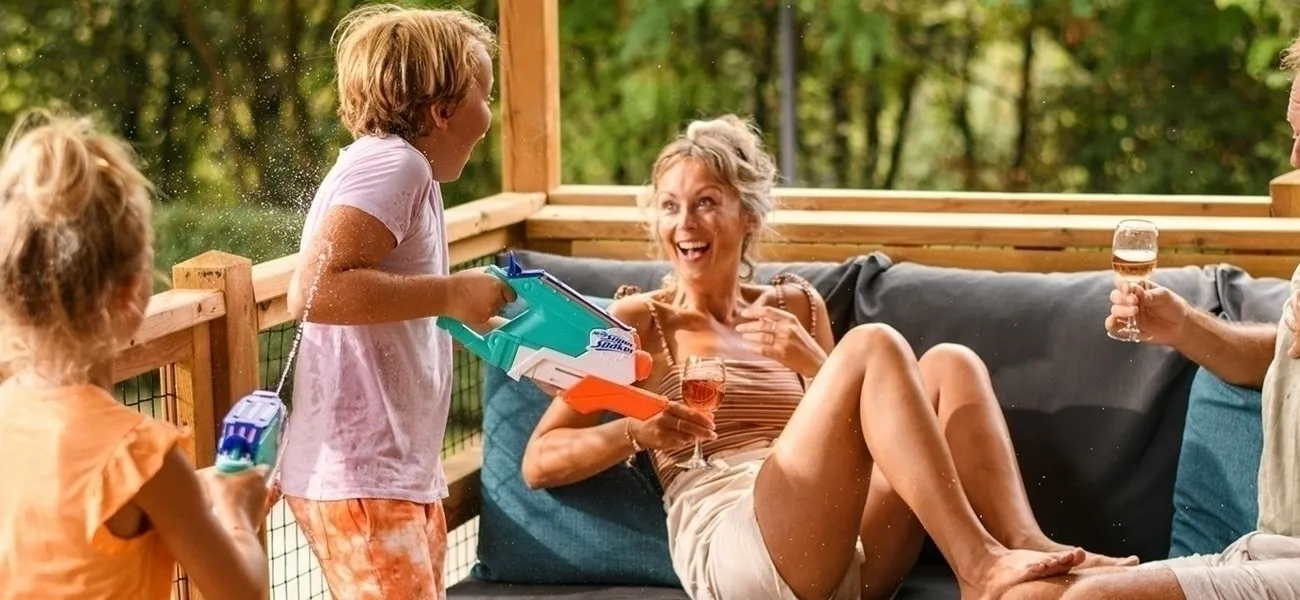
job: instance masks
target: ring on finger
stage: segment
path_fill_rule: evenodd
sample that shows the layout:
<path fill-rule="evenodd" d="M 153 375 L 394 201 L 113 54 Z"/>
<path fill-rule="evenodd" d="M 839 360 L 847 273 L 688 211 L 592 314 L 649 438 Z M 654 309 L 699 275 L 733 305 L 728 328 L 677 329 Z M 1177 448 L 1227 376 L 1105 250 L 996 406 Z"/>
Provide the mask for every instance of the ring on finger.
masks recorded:
<path fill-rule="evenodd" d="M 773 320 L 765 317 L 763 320 L 764 325 L 762 330 L 766 333 L 774 333 L 776 324 Z"/>

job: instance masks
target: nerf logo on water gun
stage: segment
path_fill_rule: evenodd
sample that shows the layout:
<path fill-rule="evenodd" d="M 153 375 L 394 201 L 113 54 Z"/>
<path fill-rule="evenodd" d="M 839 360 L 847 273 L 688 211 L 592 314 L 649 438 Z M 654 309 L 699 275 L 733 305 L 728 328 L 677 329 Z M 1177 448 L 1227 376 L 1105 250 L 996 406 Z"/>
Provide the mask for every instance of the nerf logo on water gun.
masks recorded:
<path fill-rule="evenodd" d="M 589 350 L 611 352 L 616 352 L 626 354 L 631 354 L 635 351 L 635 347 L 632 341 L 624 337 L 623 332 L 616 330 L 593 330 L 590 335 Z"/>

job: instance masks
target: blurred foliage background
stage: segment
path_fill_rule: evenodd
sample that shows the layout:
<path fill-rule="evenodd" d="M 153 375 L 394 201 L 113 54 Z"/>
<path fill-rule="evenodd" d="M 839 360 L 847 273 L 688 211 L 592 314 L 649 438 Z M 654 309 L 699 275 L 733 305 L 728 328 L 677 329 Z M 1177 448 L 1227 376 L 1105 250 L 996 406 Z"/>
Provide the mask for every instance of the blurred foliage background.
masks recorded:
<path fill-rule="evenodd" d="M 643 183 L 657 150 L 689 120 L 731 111 L 754 117 L 776 154 L 781 126 L 793 127 L 795 170 L 784 174 L 788 184 L 818 187 L 1264 195 L 1270 178 L 1286 170 L 1292 134 L 1284 119 L 1288 77 L 1277 69 L 1280 54 L 1300 26 L 1300 4 L 1290 0 L 792 0 L 788 22 L 776 0 L 564 0 L 560 1 L 563 174 L 566 183 Z M 295 250 L 305 207 L 347 135 L 337 123 L 330 37 L 339 19 L 360 1 L 343 0 L 0 0 L 0 126 L 7 130 L 22 109 L 53 104 L 93 114 L 137 147 L 159 189 L 159 268 L 212 247 L 264 260 Z M 491 133 L 459 181 L 443 187 L 450 204 L 463 202 L 499 191 L 499 137 Z M 782 124 L 780 38 L 793 34 L 793 122 Z M 458 5 L 496 23 L 496 0 L 404 2 L 409 5 Z"/>

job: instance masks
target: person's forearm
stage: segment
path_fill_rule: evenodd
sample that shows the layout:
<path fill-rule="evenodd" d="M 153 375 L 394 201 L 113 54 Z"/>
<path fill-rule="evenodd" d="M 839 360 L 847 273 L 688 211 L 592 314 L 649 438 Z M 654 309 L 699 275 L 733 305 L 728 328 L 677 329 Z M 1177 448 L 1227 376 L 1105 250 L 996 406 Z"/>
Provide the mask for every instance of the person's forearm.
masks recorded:
<path fill-rule="evenodd" d="M 314 291 L 310 281 L 303 281 L 300 293 L 304 303 L 300 317 L 309 322 L 337 325 L 358 325 L 393 322 L 438 316 L 445 313 L 452 294 L 450 278 L 436 275 L 398 275 L 374 269 L 352 269 L 344 271 L 322 273 Z"/>
<path fill-rule="evenodd" d="M 1225 322 L 1205 312 L 1193 311 L 1189 318 L 1180 341 L 1174 345 L 1177 350 L 1227 383 L 1258 389 L 1262 386 L 1265 375 L 1274 355 L 1278 327 L 1274 324 L 1240 323 Z"/>
<path fill-rule="evenodd" d="M 269 596 L 266 582 L 270 581 L 267 568 L 266 552 L 257 534 L 258 528 L 253 526 L 246 515 L 222 514 L 218 513 L 218 520 L 229 535 L 238 553 L 239 566 L 243 572 L 238 574 L 228 573 L 225 583 L 226 591 L 232 591 L 232 597 L 265 599 Z M 204 594 L 210 597 L 221 597 L 205 591 Z"/>
<path fill-rule="evenodd" d="M 526 484 L 533 489 L 560 487 L 590 478 L 626 460 L 635 451 L 627 435 L 627 419 L 623 418 L 593 427 L 553 429 L 532 443 L 535 447 L 529 449 L 524 459 L 523 476 Z"/>

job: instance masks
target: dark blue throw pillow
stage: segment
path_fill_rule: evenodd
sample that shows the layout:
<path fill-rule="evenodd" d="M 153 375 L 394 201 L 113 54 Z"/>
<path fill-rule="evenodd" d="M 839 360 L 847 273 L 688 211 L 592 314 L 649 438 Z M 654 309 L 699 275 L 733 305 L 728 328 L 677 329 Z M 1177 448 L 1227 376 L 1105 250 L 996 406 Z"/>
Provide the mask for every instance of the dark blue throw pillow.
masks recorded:
<path fill-rule="evenodd" d="M 482 472 L 482 501 L 476 564 L 472 571 L 473 578 L 492 582 L 538 584 L 585 584 L 681 587 L 670 560 L 661 491 L 644 454 L 639 456 L 635 469 L 620 464 L 586 481 L 550 490 L 529 490 L 520 475 L 522 458 L 528 439 L 552 400 L 527 379 L 516 383 L 501 370 L 484 364 L 484 452 Z M 592 298 L 598 305 L 608 306 L 610 299 Z"/>

